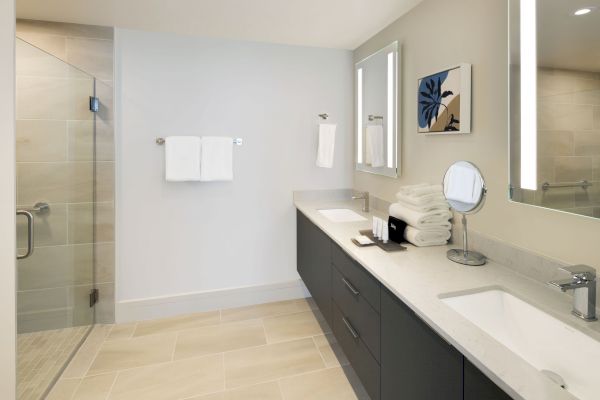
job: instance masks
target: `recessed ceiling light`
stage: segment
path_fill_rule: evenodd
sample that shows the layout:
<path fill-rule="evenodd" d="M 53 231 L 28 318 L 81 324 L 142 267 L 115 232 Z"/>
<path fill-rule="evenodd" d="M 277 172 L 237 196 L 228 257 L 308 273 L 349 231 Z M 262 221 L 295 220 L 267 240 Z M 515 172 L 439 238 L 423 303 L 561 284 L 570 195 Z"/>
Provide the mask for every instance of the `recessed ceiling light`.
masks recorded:
<path fill-rule="evenodd" d="M 586 7 L 576 10 L 573 14 L 573 15 L 578 16 L 580 16 L 588 14 L 595 10 L 595 8 L 593 7 Z"/>

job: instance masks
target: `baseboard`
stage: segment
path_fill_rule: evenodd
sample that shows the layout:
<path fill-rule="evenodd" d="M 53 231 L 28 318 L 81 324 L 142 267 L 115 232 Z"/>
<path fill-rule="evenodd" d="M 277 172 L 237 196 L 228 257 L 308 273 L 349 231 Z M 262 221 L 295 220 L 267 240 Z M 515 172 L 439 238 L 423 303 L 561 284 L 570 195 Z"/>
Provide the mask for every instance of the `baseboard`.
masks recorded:
<path fill-rule="evenodd" d="M 169 296 L 140 299 L 118 302 L 116 304 L 116 323 L 122 323 L 161 318 L 191 313 L 231 308 L 292 299 L 308 297 L 308 291 L 300 279 L 292 281 L 273 284 L 226 289 Z"/>

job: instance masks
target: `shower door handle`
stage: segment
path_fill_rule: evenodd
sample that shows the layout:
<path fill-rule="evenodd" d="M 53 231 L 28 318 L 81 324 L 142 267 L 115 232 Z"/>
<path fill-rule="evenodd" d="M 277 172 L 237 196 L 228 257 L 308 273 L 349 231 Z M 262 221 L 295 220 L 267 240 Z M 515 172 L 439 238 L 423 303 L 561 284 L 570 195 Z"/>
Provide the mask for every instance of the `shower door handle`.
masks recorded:
<path fill-rule="evenodd" d="M 33 214 L 29 211 L 25 210 L 17 210 L 15 214 L 25 216 L 27 219 L 27 252 L 22 255 L 17 254 L 17 259 L 24 259 L 28 257 L 33 253 L 34 249 L 34 218 Z"/>

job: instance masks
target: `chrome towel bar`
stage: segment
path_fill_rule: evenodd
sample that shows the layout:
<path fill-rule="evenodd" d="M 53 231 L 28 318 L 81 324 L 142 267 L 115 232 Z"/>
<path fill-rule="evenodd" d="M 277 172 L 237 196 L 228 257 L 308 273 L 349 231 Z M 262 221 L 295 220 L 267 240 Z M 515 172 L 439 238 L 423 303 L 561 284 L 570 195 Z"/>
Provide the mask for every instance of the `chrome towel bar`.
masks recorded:
<path fill-rule="evenodd" d="M 243 139 L 241 138 L 233 138 L 233 144 L 237 145 L 238 146 L 242 146 L 243 144 Z M 162 145 L 165 143 L 165 139 L 161 137 L 157 137 L 159 138 L 156 138 L 156 144 L 158 145 Z"/>
<path fill-rule="evenodd" d="M 559 183 L 554 183 L 544 182 L 541 187 L 543 191 L 547 191 L 548 189 L 557 188 L 561 188 L 580 187 L 583 189 L 587 189 L 587 188 L 592 186 L 593 184 L 586 180 L 582 180 L 582 181 L 575 182 Z"/>

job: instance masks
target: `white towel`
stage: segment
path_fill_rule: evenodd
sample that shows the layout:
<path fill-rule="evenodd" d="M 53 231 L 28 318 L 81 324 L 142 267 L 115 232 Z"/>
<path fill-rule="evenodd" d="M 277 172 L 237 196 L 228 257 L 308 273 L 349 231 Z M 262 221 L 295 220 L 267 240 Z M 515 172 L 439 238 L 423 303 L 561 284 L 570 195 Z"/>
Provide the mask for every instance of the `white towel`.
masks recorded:
<path fill-rule="evenodd" d="M 413 197 L 421 197 L 437 193 L 443 193 L 443 186 L 440 184 L 433 185 L 425 184 L 419 184 L 415 185 L 405 186 L 400 188 L 398 194 Z"/>
<path fill-rule="evenodd" d="M 405 195 L 401 193 L 397 193 L 396 197 L 400 202 L 412 204 L 416 206 L 422 206 L 440 202 L 441 201 L 446 201 L 446 199 L 441 191 L 440 193 L 433 193 L 417 197 L 414 197 L 409 195 Z"/>
<path fill-rule="evenodd" d="M 445 210 L 450 211 L 450 206 L 445 198 L 441 198 L 438 200 L 428 202 L 421 205 L 417 205 L 399 200 L 398 199 L 397 203 L 409 209 L 419 212 L 424 213 L 436 210 Z"/>
<path fill-rule="evenodd" d="M 454 166 L 451 171 L 445 183 L 447 189 L 445 195 L 447 199 L 469 204 L 473 204 L 477 202 L 475 191 L 476 173 L 473 169 L 467 168 L 460 166 Z"/>
<path fill-rule="evenodd" d="M 451 212 L 447 210 L 436 210 L 424 213 L 415 211 L 407 208 L 398 203 L 393 203 L 389 209 L 389 215 L 399 219 L 416 228 L 423 230 L 440 230 L 445 229 L 449 230 L 451 228 L 451 224 L 449 221 L 452 216 Z"/>
<path fill-rule="evenodd" d="M 409 242 L 416 246 L 421 247 L 432 246 L 445 245 L 451 236 L 451 232 L 448 230 L 420 230 L 413 227 L 409 225 L 405 230 L 404 234 L 404 238 Z"/>
<path fill-rule="evenodd" d="M 384 148 L 384 133 L 382 125 L 368 125 L 366 128 L 366 163 L 370 165 L 375 168 L 382 167 L 385 165 Z"/>
<path fill-rule="evenodd" d="M 200 151 L 201 141 L 199 137 L 189 136 L 169 136 L 165 138 L 165 176 L 167 181 L 175 182 L 192 181 L 196 181 L 200 180 Z"/>
<path fill-rule="evenodd" d="M 201 157 L 200 180 L 205 182 L 212 181 L 233 181 L 233 138 L 229 137 L 202 137 L 201 144 Z"/>
<path fill-rule="evenodd" d="M 335 138 L 336 124 L 319 124 L 318 147 L 317 157 L 316 164 L 318 167 L 329 168 L 333 167 L 335 143 Z"/>

